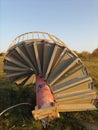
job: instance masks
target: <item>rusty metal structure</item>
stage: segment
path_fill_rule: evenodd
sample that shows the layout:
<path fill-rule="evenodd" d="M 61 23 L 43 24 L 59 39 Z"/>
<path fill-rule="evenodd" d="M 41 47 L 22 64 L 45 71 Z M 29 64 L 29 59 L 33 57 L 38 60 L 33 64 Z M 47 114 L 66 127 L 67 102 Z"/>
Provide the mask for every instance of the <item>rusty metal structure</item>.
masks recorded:
<path fill-rule="evenodd" d="M 60 117 L 60 112 L 82 111 L 91 110 L 96 110 L 96 108 L 94 104 L 94 100 L 96 99 L 96 92 L 94 88 L 92 80 L 88 73 L 86 68 L 78 56 L 71 50 L 58 38 L 53 35 L 49 34 L 45 32 L 29 32 L 19 36 L 15 39 L 13 40 L 8 49 L 4 60 L 4 70 L 7 74 L 7 77 L 13 80 L 14 83 L 19 84 L 29 85 L 30 84 L 36 84 L 36 103 L 35 110 L 31 111 L 33 115 L 36 120 L 42 120 L 42 121 L 44 128 L 47 126 L 49 120 Z"/>

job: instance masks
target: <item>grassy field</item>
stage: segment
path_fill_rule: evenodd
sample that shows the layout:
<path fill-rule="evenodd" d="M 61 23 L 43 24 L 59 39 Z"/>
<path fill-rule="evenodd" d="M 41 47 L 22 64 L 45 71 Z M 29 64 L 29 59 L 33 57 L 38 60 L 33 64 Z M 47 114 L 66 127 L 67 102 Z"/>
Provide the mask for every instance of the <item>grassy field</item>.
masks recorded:
<path fill-rule="evenodd" d="M 11 106 L 19 103 L 26 102 L 32 103 L 32 106 L 27 105 L 18 107 L 13 109 L 6 112 L 1 116 L 0 117 L 0 130 L 41 130 L 43 129 L 40 121 L 35 121 L 31 113 L 32 109 L 34 109 L 35 103 L 35 90 L 34 86 L 31 85 L 26 87 L 24 86 L 19 85 L 17 86 L 10 81 L 6 78 L 6 74 L 3 71 L 3 61 L 4 57 L 0 56 L 0 112 L 1 112 L 5 109 Z M 62 113 L 61 116 L 61 118 L 50 122 L 48 130 L 90 130 L 91 128 L 95 130 L 98 125 L 98 111 L 89 111 L 85 112 L 67 113 Z M 89 72 L 93 79 L 95 86 L 95 87 L 97 90 L 97 95 L 98 93 L 98 62 L 97 58 L 93 58 L 91 59 L 82 59 L 84 64 L 86 65 Z M 93 124 L 95 127 L 92 128 Z"/>

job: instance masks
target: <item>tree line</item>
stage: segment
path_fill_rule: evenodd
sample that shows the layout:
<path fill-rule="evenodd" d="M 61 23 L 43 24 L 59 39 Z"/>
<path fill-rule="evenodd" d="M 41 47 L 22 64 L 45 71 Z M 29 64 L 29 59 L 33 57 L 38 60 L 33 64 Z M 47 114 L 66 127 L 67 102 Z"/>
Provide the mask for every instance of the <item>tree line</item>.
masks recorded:
<path fill-rule="evenodd" d="M 89 59 L 89 58 L 98 57 L 98 48 L 96 48 L 92 53 L 85 51 L 81 52 L 81 53 L 74 51 L 80 58 Z"/>

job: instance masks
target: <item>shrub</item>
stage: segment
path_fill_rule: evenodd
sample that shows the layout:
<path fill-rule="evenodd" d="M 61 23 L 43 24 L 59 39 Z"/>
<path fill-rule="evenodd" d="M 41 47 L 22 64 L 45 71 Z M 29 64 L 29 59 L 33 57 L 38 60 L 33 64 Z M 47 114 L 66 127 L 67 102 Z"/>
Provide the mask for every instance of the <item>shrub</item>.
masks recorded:
<path fill-rule="evenodd" d="M 5 52 L 1 52 L 0 55 L 1 56 L 5 56 L 6 53 Z"/>
<path fill-rule="evenodd" d="M 79 57 L 87 59 L 90 58 L 91 54 L 88 52 L 84 51 L 80 53 L 78 53 L 78 55 Z"/>
<path fill-rule="evenodd" d="M 97 48 L 92 52 L 92 56 L 97 57 L 98 57 L 98 48 Z"/>

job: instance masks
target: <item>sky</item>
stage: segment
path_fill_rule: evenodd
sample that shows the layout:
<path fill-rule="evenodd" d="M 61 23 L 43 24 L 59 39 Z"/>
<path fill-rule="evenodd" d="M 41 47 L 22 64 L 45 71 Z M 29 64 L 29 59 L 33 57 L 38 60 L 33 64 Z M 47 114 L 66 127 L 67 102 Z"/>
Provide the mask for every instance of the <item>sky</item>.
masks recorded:
<path fill-rule="evenodd" d="M 0 52 L 5 52 L 9 46 L 10 44 L 17 36 L 22 34 L 28 32 L 38 31 L 47 32 L 56 36 L 62 40 L 70 49 L 75 50 L 79 52 L 86 51 L 91 52 L 98 47 L 98 0 L 0 0 Z"/>

